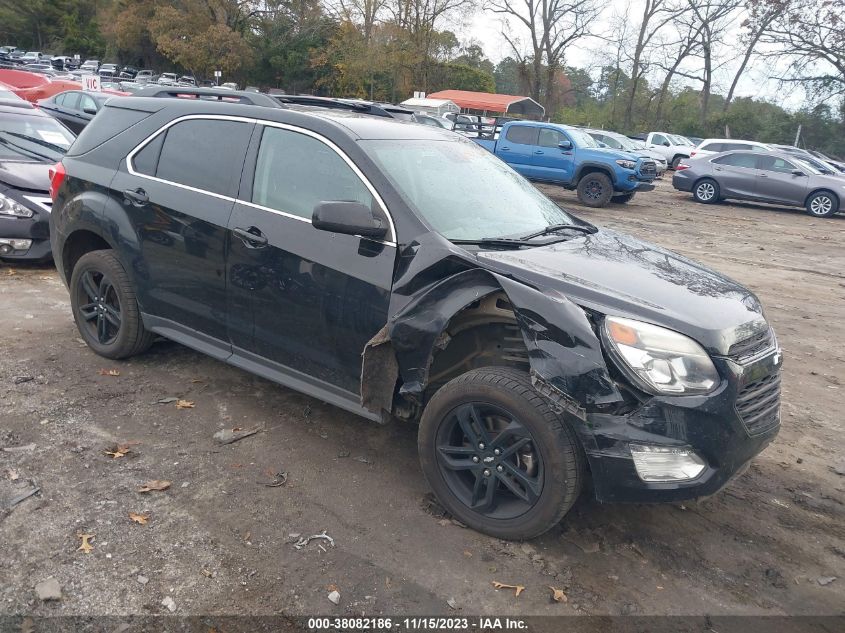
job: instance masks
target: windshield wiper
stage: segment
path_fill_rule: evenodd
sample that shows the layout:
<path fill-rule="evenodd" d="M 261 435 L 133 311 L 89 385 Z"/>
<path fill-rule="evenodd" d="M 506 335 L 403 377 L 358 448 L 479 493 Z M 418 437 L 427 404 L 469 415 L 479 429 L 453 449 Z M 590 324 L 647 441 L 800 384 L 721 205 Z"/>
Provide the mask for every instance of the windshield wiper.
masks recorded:
<path fill-rule="evenodd" d="M 530 246 L 530 244 L 525 244 L 522 240 L 507 238 L 483 238 L 479 239 L 451 239 L 452 244 L 461 245 L 497 246 L 508 248 L 518 248 L 526 246 Z"/>
<path fill-rule="evenodd" d="M 49 149 L 53 149 L 62 155 L 66 152 L 68 148 L 49 142 L 48 141 L 27 135 L 14 132 L 7 132 L 8 136 L 13 136 Z"/>
<path fill-rule="evenodd" d="M 26 152 L 26 153 L 39 159 L 49 161 L 53 161 L 57 159 L 45 155 L 30 149 L 7 140 L 8 139 L 0 138 L 0 143 L 7 146 L 12 148 L 20 153 Z"/>
<path fill-rule="evenodd" d="M 518 241 L 526 241 L 560 231 L 565 230 L 572 230 L 587 234 L 592 234 L 596 233 L 598 229 L 592 226 L 585 226 L 573 224 L 555 224 L 548 226 L 542 230 L 520 237 Z"/>

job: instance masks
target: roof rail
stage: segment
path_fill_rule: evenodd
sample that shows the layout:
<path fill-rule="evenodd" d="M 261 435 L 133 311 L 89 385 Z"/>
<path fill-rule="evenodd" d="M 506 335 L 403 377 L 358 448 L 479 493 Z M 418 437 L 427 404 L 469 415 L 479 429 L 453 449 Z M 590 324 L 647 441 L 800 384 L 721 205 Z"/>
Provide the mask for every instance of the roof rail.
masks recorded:
<path fill-rule="evenodd" d="M 345 110 L 389 118 L 395 118 L 391 112 L 414 114 L 413 110 L 391 104 L 383 104 L 360 100 L 304 95 L 293 95 L 282 94 L 271 96 L 282 104 L 310 106 Z"/>
<path fill-rule="evenodd" d="M 227 102 L 235 102 L 248 105 L 254 105 L 278 108 L 282 107 L 278 101 L 264 94 L 258 93 L 209 88 L 170 86 L 163 85 L 161 86 L 149 86 L 135 92 L 133 96 L 144 97 L 189 98 Z"/>

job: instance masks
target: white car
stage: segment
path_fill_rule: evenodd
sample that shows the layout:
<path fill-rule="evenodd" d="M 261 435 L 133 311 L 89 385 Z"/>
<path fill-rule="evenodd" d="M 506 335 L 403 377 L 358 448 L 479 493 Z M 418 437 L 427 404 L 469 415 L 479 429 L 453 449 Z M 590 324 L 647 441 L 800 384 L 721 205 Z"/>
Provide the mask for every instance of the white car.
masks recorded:
<path fill-rule="evenodd" d="M 691 152 L 690 157 L 700 157 L 720 153 L 725 151 L 740 150 L 756 152 L 765 152 L 776 151 L 773 146 L 760 142 L 738 139 L 705 139 Z"/>
<path fill-rule="evenodd" d="M 653 132 L 646 135 L 645 143 L 648 149 L 654 150 L 659 153 L 664 157 L 671 168 L 675 169 L 682 160 L 691 156 L 691 153 L 695 148 L 691 141 L 682 136 L 670 134 L 665 132 Z"/>

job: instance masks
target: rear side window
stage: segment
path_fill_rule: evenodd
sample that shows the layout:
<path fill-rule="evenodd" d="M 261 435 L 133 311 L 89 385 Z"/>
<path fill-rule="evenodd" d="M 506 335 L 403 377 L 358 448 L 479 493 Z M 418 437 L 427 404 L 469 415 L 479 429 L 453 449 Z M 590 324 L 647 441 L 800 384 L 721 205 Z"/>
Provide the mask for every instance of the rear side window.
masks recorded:
<path fill-rule="evenodd" d="M 232 195 L 232 183 L 240 177 L 244 157 L 253 125 L 245 122 L 207 119 L 181 121 L 167 129 L 155 172 L 156 177 L 167 181 L 222 195 Z"/>
<path fill-rule="evenodd" d="M 757 168 L 757 156 L 752 154 L 738 153 L 717 158 L 713 161 L 714 163 L 748 168 Z"/>
<path fill-rule="evenodd" d="M 65 108 L 76 110 L 78 109 L 80 93 L 76 92 L 69 92 L 71 93 L 66 93 L 62 104 Z"/>
<path fill-rule="evenodd" d="M 135 171 L 148 176 L 155 176 L 156 169 L 166 134 L 162 133 L 157 136 L 140 150 L 133 158 L 132 162 Z"/>
<path fill-rule="evenodd" d="M 323 142 L 304 134 L 272 127 L 265 127 L 258 153 L 253 186 L 252 203 L 308 219 L 312 217 L 315 206 L 322 201 L 358 201 L 373 209 L 373 196 L 350 166 L 332 149 Z"/>
<path fill-rule="evenodd" d="M 701 149 L 705 151 L 709 151 L 717 153 L 724 151 L 724 147 L 722 143 L 709 143 L 701 148 Z"/>
<path fill-rule="evenodd" d="M 513 126 L 508 129 L 508 131 L 505 138 L 509 141 L 517 144 L 532 145 L 538 145 L 538 128 L 527 126 Z"/>
<path fill-rule="evenodd" d="M 53 100 L 55 104 L 59 105 L 63 105 L 64 103 L 65 98 L 67 95 L 66 93 L 63 93 L 56 95 Z"/>

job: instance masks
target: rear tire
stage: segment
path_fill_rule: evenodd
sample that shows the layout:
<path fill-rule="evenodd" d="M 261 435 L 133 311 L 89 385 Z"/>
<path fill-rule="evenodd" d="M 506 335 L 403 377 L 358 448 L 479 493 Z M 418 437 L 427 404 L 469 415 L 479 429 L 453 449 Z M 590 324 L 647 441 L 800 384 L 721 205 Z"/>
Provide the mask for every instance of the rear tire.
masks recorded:
<path fill-rule="evenodd" d="M 718 202 L 720 198 L 720 191 L 718 183 L 714 180 L 709 178 L 704 178 L 695 183 L 693 190 L 693 197 L 697 202 L 705 204 L 712 204 Z"/>
<path fill-rule="evenodd" d="M 839 209 L 839 200 L 833 193 L 826 191 L 820 191 L 812 194 L 807 200 L 805 208 L 808 214 L 814 217 L 825 218 L 831 217 L 837 213 Z"/>
<path fill-rule="evenodd" d="M 685 157 L 679 155 L 672 158 L 670 165 L 671 169 L 675 170 L 682 160 L 689 157 Z"/>
<path fill-rule="evenodd" d="M 635 192 L 630 192 L 628 193 L 614 196 L 611 198 L 611 202 L 620 204 L 624 204 L 628 202 L 635 197 Z"/>
<path fill-rule="evenodd" d="M 96 353 L 109 359 L 122 359 L 138 354 L 149 348 L 155 336 L 144 328 L 134 290 L 123 266 L 112 250 L 99 250 L 87 253 L 80 258 L 73 269 L 69 286 L 73 316 L 83 340 Z"/>
<path fill-rule="evenodd" d="M 511 368 L 487 366 L 458 376 L 437 391 L 424 409 L 418 433 L 418 446 L 422 469 L 437 498 L 454 517 L 477 531 L 502 539 L 526 539 L 535 537 L 554 527 L 570 509 L 580 493 L 585 475 L 584 455 L 574 431 L 567 422 L 551 410 L 544 398 L 533 389 L 528 373 Z"/>
<path fill-rule="evenodd" d="M 613 194 L 613 186 L 610 178 L 605 174 L 601 172 L 592 172 L 583 176 L 579 181 L 577 187 L 577 193 L 579 201 L 584 205 L 595 208 L 606 206 L 610 201 Z"/>

